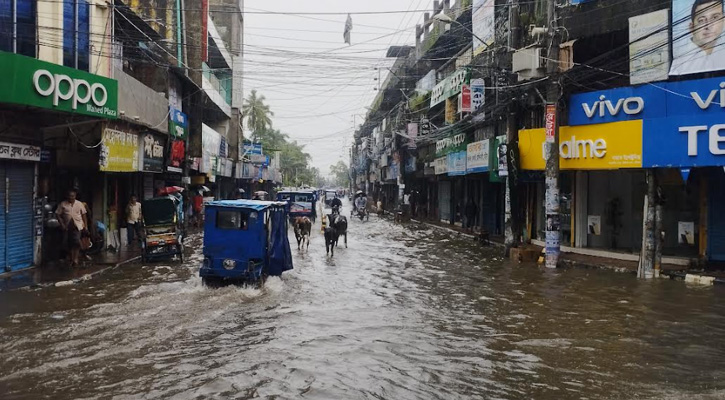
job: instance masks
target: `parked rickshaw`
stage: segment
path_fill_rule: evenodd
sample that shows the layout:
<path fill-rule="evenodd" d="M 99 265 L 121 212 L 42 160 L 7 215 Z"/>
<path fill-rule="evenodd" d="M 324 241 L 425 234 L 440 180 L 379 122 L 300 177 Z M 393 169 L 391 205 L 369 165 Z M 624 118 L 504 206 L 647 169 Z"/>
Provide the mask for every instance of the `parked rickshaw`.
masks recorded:
<path fill-rule="evenodd" d="M 204 261 L 199 273 L 204 284 L 208 286 L 217 286 L 223 283 L 248 282 L 252 283 L 261 282 L 268 276 L 279 276 L 284 272 L 293 268 L 292 258 L 289 241 L 287 234 L 288 224 L 287 204 L 283 202 L 272 202 L 249 200 L 222 200 L 207 203 L 205 209 L 204 244 L 203 249 Z"/>
<path fill-rule="evenodd" d="M 291 220 L 297 217 L 309 217 L 314 224 L 316 220 L 316 196 L 314 191 L 307 189 L 284 189 L 277 193 L 277 201 L 286 202 L 288 215 Z"/>
<path fill-rule="evenodd" d="M 183 216 L 183 205 L 180 196 L 172 195 L 167 195 L 143 201 L 142 206 L 144 224 L 143 222 L 142 258 L 143 262 L 176 256 L 182 263 L 184 259 L 184 250 L 183 241 L 185 234 Z"/>

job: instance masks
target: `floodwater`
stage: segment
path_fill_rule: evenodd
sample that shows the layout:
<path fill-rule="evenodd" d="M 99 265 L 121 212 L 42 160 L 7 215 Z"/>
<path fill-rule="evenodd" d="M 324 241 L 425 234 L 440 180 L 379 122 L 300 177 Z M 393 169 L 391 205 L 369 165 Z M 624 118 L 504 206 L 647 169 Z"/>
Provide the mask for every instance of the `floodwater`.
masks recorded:
<path fill-rule="evenodd" d="M 547 270 L 503 261 L 500 248 L 488 248 L 421 225 L 399 225 L 372 217 L 369 222 L 351 221 L 349 248 L 339 248 L 333 259 L 326 257 L 318 220 L 309 252 L 294 251 L 296 268 L 280 278 L 270 278 L 262 289 L 233 287 L 206 289 L 196 274 L 202 256 L 196 248 L 184 266 L 171 263 L 126 266 L 77 285 L 0 293 L 0 399 L 230 399 L 470 399 L 725 399 L 725 291 L 717 287 L 700 288 L 669 280 L 643 282 L 629 275 L 589 270 Z"/>

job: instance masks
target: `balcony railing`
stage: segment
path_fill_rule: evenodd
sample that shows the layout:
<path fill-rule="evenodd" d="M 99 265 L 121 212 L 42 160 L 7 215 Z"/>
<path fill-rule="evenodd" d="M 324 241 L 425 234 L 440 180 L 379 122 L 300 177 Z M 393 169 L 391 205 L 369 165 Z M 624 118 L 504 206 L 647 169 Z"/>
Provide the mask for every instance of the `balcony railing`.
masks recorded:
<path fill-rule="evenodd" d="M 227 104 L 231 105 L 232 100 L 231 81 L 231 74 L 219 71 L 220 70 L 212 70 L 206 63 L 202 63 L 202 68 L 203 76 L 209 81 L 211 85 L 222 97 Z"/>

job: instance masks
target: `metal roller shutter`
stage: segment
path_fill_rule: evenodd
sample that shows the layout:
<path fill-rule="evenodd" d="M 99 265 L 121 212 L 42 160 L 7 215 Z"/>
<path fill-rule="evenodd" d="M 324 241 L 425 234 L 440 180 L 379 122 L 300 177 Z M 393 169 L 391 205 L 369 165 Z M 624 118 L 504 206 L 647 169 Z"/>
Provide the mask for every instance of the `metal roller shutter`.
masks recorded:
<path fill-rule="evenodd" d="M 33 202 L 34 168 L 33 164 L 6 164 L 5 172 L 9 185 L 8 190 L 2 190 L 9 196 L 8 207 L 5 214 L 6 238 L 6 265 L 12 270 L 16 270 L 29 267 L 33 262 Z"/>
<path fill-rule="evenodd" d="M 710 259 L 714 261 L 725 261 L 725 207 L 722 206 L 725 204 L 725 185 L 722 179 L 713 179 L 710 190 L 709 207 L 709 220 L 708 243 Z"/>
<path fill-rule="evenodd" d="M 0 162 L 0 263 L 4 268 L 8 265 L 6 261 L 6 223 L 5 219 L 6 213 L 6 180 L 5 165 Z M 5 268 L 0 269 L 0 273 L 5 272 Z"/>

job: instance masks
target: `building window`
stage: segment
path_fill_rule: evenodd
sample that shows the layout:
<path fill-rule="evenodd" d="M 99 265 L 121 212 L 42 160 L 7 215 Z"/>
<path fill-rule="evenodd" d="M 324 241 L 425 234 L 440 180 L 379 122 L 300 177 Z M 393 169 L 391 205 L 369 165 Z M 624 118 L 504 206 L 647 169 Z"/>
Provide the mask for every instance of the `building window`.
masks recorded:
<path fill-rule="evenodd" d="M 32 0 L 0 0 L 0 50 L 8 52 L 12 52 L 32 57 L 36 57 L 36 1 Z"/>
<path fill-rule="evenodd" d="M 90 7 L 87 0 L 64 0 L 63 3 L 63 65 L 87 71 L 89 70 L 90 36 L 89 27 Z"/>

